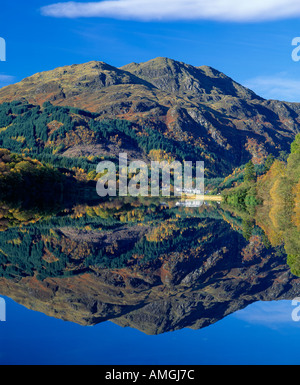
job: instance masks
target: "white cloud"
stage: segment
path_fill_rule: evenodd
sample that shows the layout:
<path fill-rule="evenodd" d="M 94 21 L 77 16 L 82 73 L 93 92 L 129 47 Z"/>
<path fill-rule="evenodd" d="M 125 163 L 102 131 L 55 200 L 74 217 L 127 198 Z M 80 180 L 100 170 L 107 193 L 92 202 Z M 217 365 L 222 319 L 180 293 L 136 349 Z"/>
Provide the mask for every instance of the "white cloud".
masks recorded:
<path fill-rule="evenodd" d="M 300 327 L 300 322 L 293 321 L 292 317 L 292 313 L 296 306 L 292 306 L 292 301 L 287 301 L 281 300 L 283 301 L 257 302 L 251 305 L 246 308 L 235 313 L 233 317 L 240 319 L 249 323 L 250 324 L 256 324 L 268 326 L 272 328 L 284 324 L 288 324 L 292 325 L 296 327 Z"/>
<path fill-rule="evenodd" d="M 0 88 L 7 86 L 13 83 L 14 83 L 15 79 L 15 77 L 14 76 L 6 75 L 1 75 L 0 73 Z"/>
<path fill-rule="evenodd" d="M 300 80 L 291 78 L 284 74 L 277 74 L 279 75 L 257 77 L 249 80 L 243 83 L 243 85 L 249 88 L 259 95 L 267 99 L 273 99 L 290 102 L 300 102 Z"/>
<path fill-rule="evenodd" d="M 43 15 L 55 17 L 75 18 L 84 17 L 103 17 L 123 19 L 146 20 L 154 20 L 158 21 L 171 20 L 211 20 L 241 22 L 252 22 L 292 18 L 300 16 L 300 4 L 299 0 L 253 0 L 249 1 L 235 0 L 105 0 L 96 2 L 66 2 L 58 3 L 42 7 L 41 11 Z"/>

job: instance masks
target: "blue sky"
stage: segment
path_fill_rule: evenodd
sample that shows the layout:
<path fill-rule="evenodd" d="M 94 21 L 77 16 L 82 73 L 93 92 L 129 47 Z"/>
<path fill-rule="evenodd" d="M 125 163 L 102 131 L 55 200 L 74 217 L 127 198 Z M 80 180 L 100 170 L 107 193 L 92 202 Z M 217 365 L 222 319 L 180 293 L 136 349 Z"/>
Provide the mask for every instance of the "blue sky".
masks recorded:
<path fill-rule="evenodd" d="M 300 35 L 300 3 L 295 0 L 275 0 L 244 2 L 236 0 L 114 0 L 96 2 L 66 3 L 57 4 L 53 1 L 32 0 L 28 2 L 13 0 L 1 5 L 0 22 L 0 36 L 7 41 L 7 62 L 0 62 L 0 87 L 18 81 L 37 72 L 48 70 L 61 66 L 93 60 L 101 60 L 117 67 L 132 62 L 143 62 L 159 56 L 168 57 L 194 65 L 209 65 L 225 73 L 244 85 L 248 86 L 263 97 L 291 101 L 300 102 L 300 62 L 292 61 L 292 39 Z"/>
<path fill-rule="evenodd" d="M 133 365 L 147 364 L 174 365 L 209 365 L 213 364 L 228 365 L 251 364 L 282 365 L 299 365 L 300 323 L 291 320 L 291 313 L 294 308 L 291 301 L 257 302 L 240 311 L 233 314 L 208 327 L 198 330 L 185 329 L 156 336 L 148 336 L 134 329 L 128 328 L 124 329 L 110 322 L 106 322 L 92 327 L 84 327 L 52 318 L 40 313 L 29 310 L 6 297 L 7 309 L 7 322 L 0 322 L 0 364 L 21 364 L 28 365 L 51 364 Z"/>

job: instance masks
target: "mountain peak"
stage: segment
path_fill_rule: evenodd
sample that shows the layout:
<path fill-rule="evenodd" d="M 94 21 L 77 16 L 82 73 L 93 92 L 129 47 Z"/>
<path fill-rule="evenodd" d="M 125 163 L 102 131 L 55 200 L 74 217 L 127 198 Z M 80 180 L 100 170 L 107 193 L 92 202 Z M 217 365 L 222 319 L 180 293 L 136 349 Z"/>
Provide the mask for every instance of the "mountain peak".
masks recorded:
<path fill-rule="evenodd" d="M 131 73 L 151 83 L 159 89 L 166 91 L 175 93 L 188 94 L 199 99 L 204 102 L 217 100 L 223 96 L 228 96 L 236 97 L 248 100 L 256 99 L 263 100 L 252 91 L 242 86 L 221 72 L 209 66 L 203 66 L 197 67 L 178 61 L 164 57 L 159 57 L 139 64 L 132 63 L 120 68 Z"/>
<path fill-rule="evenodd" d="M 0 102 L 7 102 L 24 99 L 31 103 L 41 105 L 46 101 L 50 101 L 56 104 L 63 104 L 76 105 L 75 100 L 81 99 L 84 100 L 88 96 L 97 98 L 98 94 L 105 88 L 118 85 L 142 85 L 150 89 L 154 88 L 153 85 L 129 72 L 126 72 L 101 61 L 91 61 L 86 63 L 69 65 L 61 67 L 48 71 L 40 72 L 26 78 L 20 82 L 0 89 Z M 85 105 L 85 108 L 90 107 Z"/>
<path fill-rule="evenodd" d="M 221 72 L 209 66 L 203 66 L 197 67 L 165 57 L 157 57 L 146 62 L 140 63 L 132 63 L 118 68 L 101 61 L 94 60 L 86 63 L 63 66 L 50 71 L 41 72 L 29 77 L 18 83 L 4 88 L 0 90 L 0 102 L 25 99 L 34 104 L 41 104 L 47 100 L 59 104 L 77 105 L 76 100 L 84 100 L 88 98 L 90 102 L 82 107 L 94 110 L 94 106 L 103 90 L 113 86 L 127 86 L 127 91 L 122 89 L 125 93 L 131 89 L 128 85 L 135 86 L 140 94 L 139 86 L 144 86 L 151 94 L 154 89 L 177 95 L 178 97 L 187 96 L 199 102 L 217 102 L 225 96 L 235 97 L 245 100 L 264 100 L 253 92 L 239 84 Z"/>

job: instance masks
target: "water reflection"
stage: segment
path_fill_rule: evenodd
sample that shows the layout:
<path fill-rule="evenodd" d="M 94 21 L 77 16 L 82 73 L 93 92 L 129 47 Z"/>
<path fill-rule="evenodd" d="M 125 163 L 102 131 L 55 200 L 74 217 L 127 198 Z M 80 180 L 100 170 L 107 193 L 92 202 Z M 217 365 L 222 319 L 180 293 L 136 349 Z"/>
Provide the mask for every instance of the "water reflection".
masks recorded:
<path fill-rule="evenodd" d="M 295 273 L 298 260 L 296 252 L 299 238 L 296 227 L 285 236 L 279 235 L 274 243 L 274 235 L 278 230 L 269 220 L 269 209 L 265 207 L 251 212 L 237 212 L 217 202 L 208 202 L 204 205 L 186 205 L 175 200 L 162 201 L 151 198 L 140 199 L 126 198 L 87 204 L 81 203 L 41 211 L 37 209 L 25 209 L 17 205 L 2 204 L 0 211 L 0 295 L 6 296 L 27 307 L 54 317 L 84 325 L 93 325 L 110 320 L 121 326 L 130 326 L 151 335 L 184 328 L 199 329 L 216 322 L 256 301 L 271 301 L 295 298 L 299 292 L 300 280 Z M 288 263 L 287 256 L 293 245 L 293 258 L 292 270 Z"/>

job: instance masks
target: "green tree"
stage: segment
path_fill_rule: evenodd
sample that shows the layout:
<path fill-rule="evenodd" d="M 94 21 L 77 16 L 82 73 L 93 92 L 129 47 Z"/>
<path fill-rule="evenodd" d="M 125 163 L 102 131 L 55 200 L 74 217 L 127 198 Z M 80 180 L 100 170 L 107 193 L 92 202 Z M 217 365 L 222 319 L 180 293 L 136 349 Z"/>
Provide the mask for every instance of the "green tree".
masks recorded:
<path fill-rule="evenodd" d="M 256 174 L 255 167 L 251 159 L 246 165 L 245 168 L 244 178 L 244 182 L 255 182 L 256 180 Z"/>
<path fill-rule="evenodd" d="M 273 154 L 269 154 L 264 163 L 264 172 L 265 172 L 269 171 L 275 160 L 275 158 Z"/>
<path fill-rule="evenodd" d="M 285 151 L 280 151 L 278 159 L 281 161 L 286 162 L 289 156 L 289 153 Z"/>
<path fill-rule="evenodd" d="M 242 224 L 243 235 L 246 240 L 249 241 L 252 235 L 254 227 L 254 225 L 253 221 L 247 219 L 243 219 Z"/>
<path fill-rule="evenodd" d="M 296 154 L 300 154 L 300 134 L 296 135 L 294 142 L 291 145 L 291 153 L 293 154 L 298 153 Z"/>

